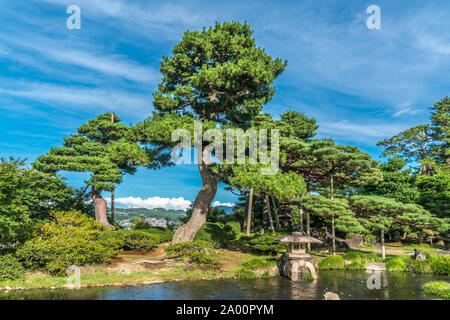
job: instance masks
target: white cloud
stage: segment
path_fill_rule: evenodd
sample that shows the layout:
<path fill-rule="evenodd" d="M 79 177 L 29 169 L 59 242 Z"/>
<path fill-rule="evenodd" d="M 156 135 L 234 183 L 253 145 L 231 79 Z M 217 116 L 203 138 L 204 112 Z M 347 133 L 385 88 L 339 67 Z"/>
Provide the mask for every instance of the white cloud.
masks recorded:
<path fill-rule="evenodd" d="M 232 203 L 226 203 L 218 201 L 214 201 L 211 206 L 213 207 L 222 206 L 229 207 L 233 207 L 236 205 Z"/>
<path fill-rule="evenodd" d="M 115 89 L 103 89 L 80 87 L 69 87 L 56 85 L 33 83 L 15 83 L 15 89 L 5 88 L 0 88 L 0 94 L 18 97 L 21 97 L 46 103 L 58 109 L 78 109 L 78 107 L 83 106 L 85 110 L 99 110 L 93 108 L 99 107 L 103 110 L 115 110 L 126 111 L 136 114 L 141 114 L 151 109 L 151 102 L 148 94 L 133 94 L 128 92 Z"/>
<path fill-rule="evenodd" d="M 380 139 L 391 136 L 405 129 L 407 125 L 400 126 L 396 126 L 391 124 L 382 123 L 378 124 L 355 124 L 360 122 L 360 121 L 353 123 L 347 120 L 342 120 L 344 121 L 321 123 L 320 127 L 319 132 L 328 134 L 332 136 L 336 136 L 343 137 L 354 140 L 375 139 Z"/>
<path fill-rule="evenodd" d="M 162 198 L 157 196 L 144 199 L 139 197 L 135 197 L 129 196 L 130 197 L 116 198 L 115 200 L 115 204 L 129 208 L 144 208 L 151 209 L 160 208 L 176 210 L 187 210 L 192 202 L 181 197 L 177 198 Z M 112 200 L 109 198 L 105 198 L 108 203 Z"/>

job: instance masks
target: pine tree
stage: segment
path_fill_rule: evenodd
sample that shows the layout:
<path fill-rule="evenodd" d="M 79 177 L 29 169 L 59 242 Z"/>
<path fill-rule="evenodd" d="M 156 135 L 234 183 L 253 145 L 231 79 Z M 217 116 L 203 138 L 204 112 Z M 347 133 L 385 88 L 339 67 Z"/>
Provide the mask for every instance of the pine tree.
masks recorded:
<path fill-rule="evenodd" d="M 336 198 L 332 199 L 319 195 L 309 195 L 302 198 L 302 206 L 306 212 L 325 218 L 331 225 L 332 251 L 334 255 L 336 250 L 335 239 L 335 229 L 347 233 L 364 233 L 366 230 L 355 217 L 354 213 L 349 208 L 348 201 L 344 198 Z"/>
<path fill-rule="evenodd" d="M 163 58 L 161 65 L 162 80 L 154 94 L 154 106 L 160 114 L 169 114 L 176 121 L 175 117 L 189 116 L 194 120 L 207 121 L 233 127 L 246 128 L 254 117 L 261 111 L 263 105 L 272 99 L 276 90 L 271 84 L 283 71 L 287 63 L 271 57 L 261 48 L 257 47 L 249 25 L 236 22 L 226 22 L 200 31 L 187 31 L 180 42 L 173 49 L 172 56 Z M 191 219 L 174 233 L 173 243 L 193 240 L 196 233 L 205 222 L 209 206 L 217 191 L 218 176 L 209 166 L 209 154 L 197 149 L 198 154 L 203 154 L 202 162 L 198 165 L 203 184 L 202 188 L 196 198 Z M 162 141 L 163 132 L 168 130 L 154 120 L 140 125 L 144 128 L 146 124 L 157 126 L 155 135 L 140 135 L 148 144 L 165 151 L 171 149 L 170 131 L 167 140 Z M 144 129 L 148 133 L 152 130 Z"/>
<path fill-rule="evenodd" d="M 95 207 L 95 218 L 101 223 L 110 227 L 107 217 L 107 204 L 101 193 L 105 190 L 111 190 L 121 182 L 124 173 L 135 173 L 137 165 L 145 162 L 147 158 L 137 143 L 126 140 L 128 127 L 120 123 L 121 119 L 114 115 L 114 122 L 111 122 L 111 113 L 105 113 L 89 121 L 78 128 L 78 133 L 64 139 L 63 147 L 54 147 L 46 154 L 40 157 L 32 164 L 36 169 L 46 172 L 68 171 L 83 172 L 91 172 L 90 178 L 85 183 L 91 187 L 90 195 Z"/>

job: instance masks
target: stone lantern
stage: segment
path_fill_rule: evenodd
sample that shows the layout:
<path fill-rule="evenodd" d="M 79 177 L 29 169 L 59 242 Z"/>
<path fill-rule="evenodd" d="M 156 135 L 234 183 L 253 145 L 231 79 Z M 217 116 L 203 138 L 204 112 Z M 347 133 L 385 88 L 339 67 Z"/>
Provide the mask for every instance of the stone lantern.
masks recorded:
<path fill-rule="evenodd" d="M 278 267 L 281 275 L 289 278 L 293 281 L 298 281 L 298 275 L 300 268 L 306 268 L 311 274 L 314 279 L 317 279 L 317 274 L 315 270 L 314 266 L 310 261 L 310 255 L 306 251 L 306 243 L 322 243 L 321 241 L 312 237 L 305 235 L 300 232 L 294 232 L 290 235 L 284 236 L 276 238 L 276 240 L 283 242 L 289 242 L 289 247 L 288 252 L 282 255 L 278 261 Z"/>

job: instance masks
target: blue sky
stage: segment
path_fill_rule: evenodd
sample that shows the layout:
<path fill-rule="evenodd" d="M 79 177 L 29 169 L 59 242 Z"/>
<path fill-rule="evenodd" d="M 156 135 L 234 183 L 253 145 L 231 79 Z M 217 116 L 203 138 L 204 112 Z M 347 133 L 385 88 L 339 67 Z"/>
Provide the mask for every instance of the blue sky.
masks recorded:
<path fill-rule="evenodd" d="M 100 113 L 114 111 L 128 124 L 144 120 L 152 111 L 152 94 L 160 78 L 159 67 L 161 56 L 169 54 L 185 30 L 198 30 L 217 21 L 246 21 L 252 26 L 257 43 L 273 56 L 288 60 L 288 67 L 276 82 L 277 94 L 263 110 L 276 115 L 290 109 L 301 111 L 318 120 L 320 137 L 332 137 L 339 143 L 356 145 L 379 160 L 380 149 L 375 146 L 376 142 L 411 126 L 426 122 L 429 115 L 428 107 L 450 93 L 450 3 L 446 1 L 364 1 L 360 0 L 264 1 L 180 1 L 62 0 L 20 1 L 0 0 L 0 155 L 27 157 L 32 160 L 53 146 L 60 145 L 63 137 L 75 132 L 77 127 Z M 157 197 L 193 201 L 201 183 L 196 166 L 183 165 L 156 171 L 142 169 L 134 176 L 127 176 L 117 190 L 117 197 Z M 381 30 L 369 30 L 366 26 L 366 9 L 371 3 L 381 7 Z M 66 26 L 66 7 L 73 4 L 81 7 L 81 30 L 69 30 Z M 232 202 L 236 197 L 220 188 L 215 201 Z M 66 174 L 71 185 L 81 186 L 83 178 L 80 174 Z"/>

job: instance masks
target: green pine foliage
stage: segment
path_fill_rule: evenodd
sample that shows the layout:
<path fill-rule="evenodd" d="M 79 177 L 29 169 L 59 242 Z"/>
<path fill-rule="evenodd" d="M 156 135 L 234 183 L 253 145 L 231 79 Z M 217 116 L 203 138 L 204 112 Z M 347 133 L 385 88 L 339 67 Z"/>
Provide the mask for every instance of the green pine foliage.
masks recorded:
<path fill-rule="evenodd" d="M 252 250 L 253 252 L 261 254 L 266 254 L 275 255 L 286 252 L 288 248 L 288 243 L 275 240 L 276 236 L 269 234 L 265 234 L 263 235 L 256 235 L 245 240 L 244 237 L 244 242 L 245 246 Z"/>

